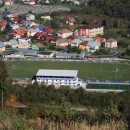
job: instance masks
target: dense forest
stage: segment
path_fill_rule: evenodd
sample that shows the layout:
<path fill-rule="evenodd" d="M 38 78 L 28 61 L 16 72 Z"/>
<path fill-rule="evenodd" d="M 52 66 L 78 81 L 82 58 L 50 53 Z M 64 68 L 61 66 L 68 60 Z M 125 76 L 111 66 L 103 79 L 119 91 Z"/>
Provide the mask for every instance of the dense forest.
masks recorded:
<path fill-rule="evenodd" d="M 130 20 L 130 9 L 129 11 L 130 1 L 128 0 L 90 0 L 89 3 L 90 6 L 94 7 L 99 10 L 101 14 L 104 14 L 109 16 L 114 17 L 125 19 L 126 19 Z"/>

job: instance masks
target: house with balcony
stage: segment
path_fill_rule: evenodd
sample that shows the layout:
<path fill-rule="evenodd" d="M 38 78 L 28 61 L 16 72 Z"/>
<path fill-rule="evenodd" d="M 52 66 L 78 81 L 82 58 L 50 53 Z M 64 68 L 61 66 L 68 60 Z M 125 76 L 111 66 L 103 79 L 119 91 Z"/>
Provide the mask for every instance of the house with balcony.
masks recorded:
<path fill-rule="evenodd" d="M 100 25 L 96 25 L 98 24 L 94 25 L 89 25 L 83 26 L 79 28 L 79 36 L 87 36 L 89 38 L 90 37 L 94 37 L 98 35 L 103 35 L 104 33 L 104 27 Z"/>
<path fill-rule="evenodd" d="M 64 85 L 68 86 L 66 85 L 75 86 L 81 86 L 82 83 L 81 82 L 77 76 L 78 72 L 78 70 L 53 70 L 43 69 L 39 69 L 36 75 L 36 82 L 37 80 L 38 84 L 45 83 L 47 85 L 57 85 L 59 86 Z"/>

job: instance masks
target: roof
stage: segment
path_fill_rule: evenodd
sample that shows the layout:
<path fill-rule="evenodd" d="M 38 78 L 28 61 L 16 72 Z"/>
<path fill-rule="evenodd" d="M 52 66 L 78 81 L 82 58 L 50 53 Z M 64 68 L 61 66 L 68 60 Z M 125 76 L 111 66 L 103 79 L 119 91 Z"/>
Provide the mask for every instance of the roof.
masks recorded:
<path fill-rule="evenodd" d="M 110 38 L 105 41 L 107 42 L 116 42 L 118 40 L 112 39 L 114 38 Z"/>
<path fill-rule="evenodd" d="M 71 35 L 66 38 L 72 40 L 79 38 L 78 37 L 74 35 Z"/>
<path fill-rule="evenodd" d="M 51 40 L 51 41 L 55 41 L 59 39 L 60 38 L 62 38 L 56 35 L 52 35 Z"/>
<path fill-rule="evenodd" d="M 36 43 L 36 46 L 40 48 L 44 48 L 44 45 L 40 43 Z"/>
<path fill-rule="evenodd" d="M 62 57 L 78 57 L 76 56 L 82 57 L 83 55 L 82 54 L 70 53 L 64 53 L 60 52 L 55 55 L 59 57 L 60 57 L 64 56 Z"/>
<path fill-rule="evenodd" d="M 18 51 L 22 52 L 33 53 L 37 53 L 37 51 L 36 50 L 28 49 L 21 49 Z"/>
<path fill-rule="evenodd" d="M 48 36 L 48 34 L 45 34 L 38 32 L 34 35 L 38 38 L 43 38 Z"/>
<path fill-rule="evenodd" d="M 65 38 L 60 38 L 57 40 L 60 44 L 61 43 L 69 42 L 69 40 Z"/>
<path fill-rule="evenodd" d="M 7 15 L 12 14 L 8 11 L 3 11 L 2 14 L 3 17 L 7 17 Z"/>
<path fill-rule="evenodd" d="M 53 29 L 51 27 L 47 27 L 43 29 L 45 30 L 43 31 L 48 32 L 53 32 Z"/>
<path fill-rule="evenodd" d="M 106 39 L 104 38 L 99 37 L 95 37 L 94 39 L 94 43 L 97 39 L 101 44 L 106 41 Z"/>
<path fill-rule="evenodd" d="M 36 75 L 37 76 L 57 76 L 60 77 L 58 76 L 69 77 L 76 77 L 78 73 L 78 70 L 51 70 L 43 69 L 39 69 L 39 70 Z"/>
<path fill-rule="evenodd" d="M 74 23 L 75 22 L 77 21 L 72 17 L 69 17 L 68 19 L 69 21 Z"/>
<path fill-rule="evenodd" d="M 104 26 L 96 24 L 94 25 L 88 25 L 80 27 L 80 29 L 87 29 L 100 28 Z"/>
<path fill-rule="evenodd" d="M 47 27 L 43 25 L 39 25 L 41 26 L 38 26 L 38 28 L 41 32 L 42 31 L 46 28 L 47 28 Z"/>
<path fill-rule="evenodd" d="M 35 16 L 34 14 L 27 14 L 26 17 Z"/>
<path fill-rule="evenodd" d="M 59 31 L 58 32 L 58 33 L 63 34 L 64 33 L 68 33 L 72 32 L 72 31 L 68 29 L 64 29 Z"/>
<path fill-rule="evenodd" d="M 67 52 L 68 48 L 64 46 L 63 46 L 55 46 L 56 49 L 66 50 Z"/>
<path fill-rule="evenodd" d="M 53 53 L 54 52 L 38 52 L 38 54 L 45 55 L 49 55 Z"/>
<path fill-rule="evenodd" d="M 20 28 L 16 30 L 16 33 L 19 35 L 25 35 L 23 34 L 27 33 L 27 29 L 25 28 Z"/>
<path fill-rule="evenodd" d="M 87 46 L 88 42 L 89 41 L 85 41 L 83 42 L 82 42 L 78 45 L 82 45 Z"/>
<path fill-rule="evenodd" d="M 23 26 L 27 26 L 36 25 L 34 22 L 30 21 L 25 21 L 23 24 Z"/>
<path fill-rule="evenodd" d="M 3 43 L 3 42 L 0 41 L 0 48 L 2 47 L 6 47 L 5 46 Z"/>
<path fill-rule="evenodd" d="M 0 27 L 6 27 L 7 23 L 7 21 L 3 20 L 4 21 L 0 21 Z"/>
<path fill-rule="evenodd" d="M 33 28 L 29 28 L 28 31 L 28 32 L 32 33 L 39 32 L 41 31 L 37 28 L 35 29 Z"/>

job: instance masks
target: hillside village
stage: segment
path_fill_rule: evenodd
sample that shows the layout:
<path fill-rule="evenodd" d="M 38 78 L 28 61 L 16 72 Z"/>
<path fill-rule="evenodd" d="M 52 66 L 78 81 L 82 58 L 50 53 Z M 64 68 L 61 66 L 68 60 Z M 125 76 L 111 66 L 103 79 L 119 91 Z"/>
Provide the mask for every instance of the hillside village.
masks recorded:
<path fill-rule="evenodd" d="M 53 58 L 51 57 L 60 58 L 61 58 L 83 59 L 86 53 L 91 55 L 92 54 L 97 51 L 101 48 L 117 48 L 117 40 L 113 38 L 106 39 L 105 37 L 101 37 L 104 33 L 104 28 L 103 26 L 99 24 L 86 25 L 78 26 L 74 17 L 66 17 L 66 21 L 67 22 L 63 23 L 67 25 L 67 27 L 71 27 L 77 24 L 77 29 L 73 30 L 66 28 L 59 29 L 48 26 L 42 24 L 42 21 L 51 21 L 52 19 L 50 15 L 46 15 L 41 16 L 41 22 L 39 23 L 36 22 L 36 18 L 35 14 L 29 13 L 28 13 L 23 16 L 20 15 L 15 13 L 11 13 L 9 10 L 5 9 L 1 14 L 3 20 L 0 21 L 0 25 L 1 35 L 6 35 L 6 39 L 1 36 L 0 41 L 0 52 L 6 54 L 7 57 L 14 57 L 33 56 L 37 56 L 47 58 Z"/>

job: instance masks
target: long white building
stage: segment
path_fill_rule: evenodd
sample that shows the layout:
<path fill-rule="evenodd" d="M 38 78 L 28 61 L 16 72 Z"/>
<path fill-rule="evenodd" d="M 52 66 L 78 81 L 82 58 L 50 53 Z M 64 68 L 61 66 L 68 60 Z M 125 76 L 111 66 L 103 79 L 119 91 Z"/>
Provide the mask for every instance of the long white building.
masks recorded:
<path fill-rule="evenodd" d="M 39 69 L 39 70 L 36 75 L 36 82 L 37 80 L 38 84 L 41 84 L 42 82 L 48 85 L 70 85 L 77 86 L 81 86 L 81 82 L 77 76 L 78 72 L 78 70 L 51 70 L 43 69 Z"/>

